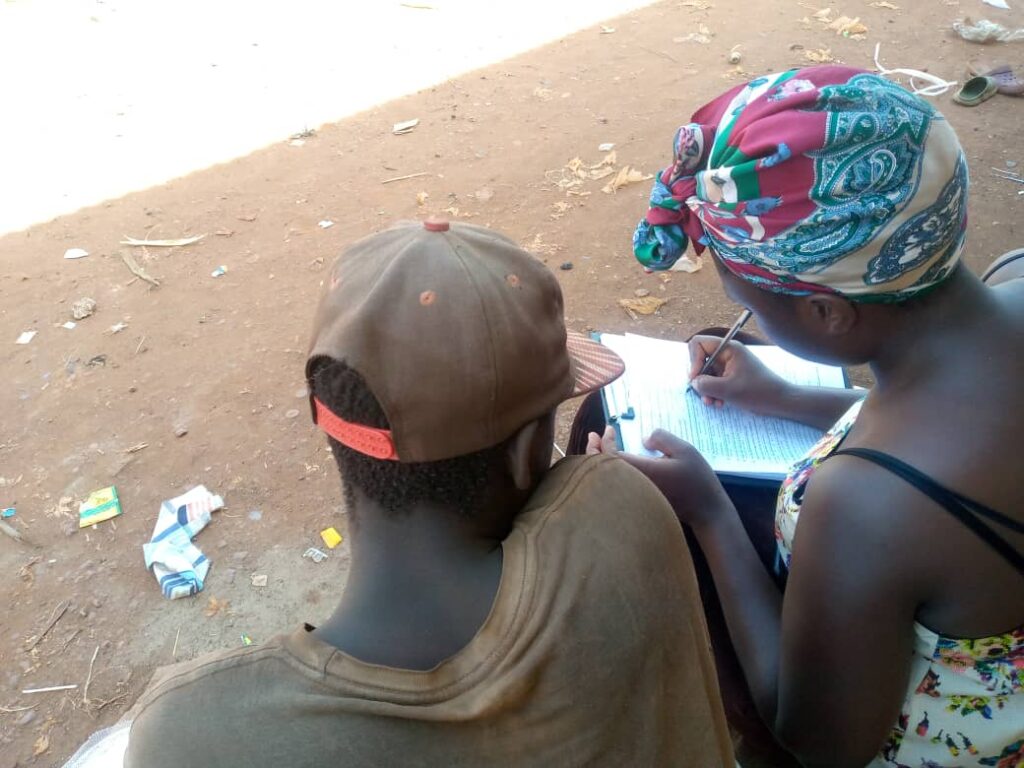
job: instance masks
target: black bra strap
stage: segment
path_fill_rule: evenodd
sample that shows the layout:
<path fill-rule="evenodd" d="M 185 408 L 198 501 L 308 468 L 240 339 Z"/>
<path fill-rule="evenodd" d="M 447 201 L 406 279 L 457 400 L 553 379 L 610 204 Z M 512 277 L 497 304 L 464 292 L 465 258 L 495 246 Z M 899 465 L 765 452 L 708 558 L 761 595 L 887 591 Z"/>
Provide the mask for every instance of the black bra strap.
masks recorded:
<path fill-rule="evenodd" d="M 853 447 L 836 451 L 831 456 L 852 455 L 873 463 L 891 472 L 912 485 L 945 509 L 994 549 L 1022 575 L 1024 575 L 1024 556 L 995 530 L 978 518 L 987 518 L 1018 533 L 1024 533 L 1024 524 L 941 485 L 915 468 L 888 454 L 873 449 Z"/>

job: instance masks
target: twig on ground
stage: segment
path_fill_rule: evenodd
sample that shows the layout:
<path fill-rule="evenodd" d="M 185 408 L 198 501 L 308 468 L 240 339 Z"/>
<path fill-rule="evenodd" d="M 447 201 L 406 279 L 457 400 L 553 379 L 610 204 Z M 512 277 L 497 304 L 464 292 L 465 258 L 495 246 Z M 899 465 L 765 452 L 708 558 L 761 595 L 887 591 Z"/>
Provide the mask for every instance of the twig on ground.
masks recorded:
<path fill-rule="evenodd" d="M 21 694 L 33 694 L 77 689 L 79 686 L 76 684 L 68 684 L 66 685 L 61 685 L 30 689 L 23 689 Z"/>
<path fill-rule="evenodd" d="M 38 645 L 62 617 L 66 612 L 71 604 L 70 600 L 65 600 L 55 608 L 53 616 L 43 631 L 31 641 L 31 642 L 25 649 L 25 651 L 30 651 Z"/>
<path fill-rule="evenodd" d="M 92 656 L 89 667 L 87 678 L 84 685 L 82 699 L 83 705 L 87 706 L 89 705 L 88 690 L 92 677 L 94 664 L 100 649 L 100 645 L 97 645 Z"/>
<path fill-rule="evenodd" d="M 125 698 L 130 694 L 127 692 L 114 696 L 112 699 L 105 700 L 95 705 L 94 710 L 98 712 L 107 706 L 115 702 Z"/>
<path fill-rule="evenodd" d="M 180 247 L 190 245 L 201 241 L 206 235 L 203 234 L 195 236 L 175 239 L 162 239 L 154 240 L 134 238 L 126 235 L 121 242 L 122 245 L 148 247 Z"/>
<path fill-rule="evenodd" d="M 52 652 L 48 655 L 56 655 L 64 652 L 81 631 L 81 629 L 75 629 L 64 643 L 60 650 Z"/>
<path fill-rule="evenodd" d="M 140 267 L 131 254 L 127 252 L 121 252 L 121 259 L 134 275 L 156 287 L 160 287 L 160 282 L 147 273 L 142 267 Z"/>
<path fill-rule="evenodd" d="M 383 184 L 387 184 L 399 181 L 422 177 L 430 175 L 430 172 L 419 172 L 415 173 L 386 179 L 381 182 Z"/>
<path fill-rule="evenodd" d="M 0 532 L 16 541 L 37 549 L 39 548 L 39 545 L 29 539 L 23 534 L 15 528 L 4 521 L 0 520 Z"/>
<path fill-rule="evenodd" d="M 671 55 L 664 51 L 661 51 L 644 46 L 640 44 L 639 48 L 655 55 L 661 56 L 673 62 L 678 64 L 679 60 Z"/>

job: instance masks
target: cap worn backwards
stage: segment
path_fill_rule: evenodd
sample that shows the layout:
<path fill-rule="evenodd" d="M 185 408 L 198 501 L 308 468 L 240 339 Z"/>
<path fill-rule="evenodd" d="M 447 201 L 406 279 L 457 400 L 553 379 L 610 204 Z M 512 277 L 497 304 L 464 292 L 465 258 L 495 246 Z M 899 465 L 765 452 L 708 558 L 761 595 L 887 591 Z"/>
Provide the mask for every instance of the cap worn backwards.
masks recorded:
<path fill-rule="evenodd" d="M 312 375 L 324 358 L 342 361 L 360 373 L 383 409 L 391 429 L 384 430 L 348 423 L 311 395 L 314 422 L 342 443 L 376 458 L 412 462 L 435 461 L 473 452 L 496 445 L 570 396 L 602 386 L 622 372 L 622 361 L 599 343 L 573 335 L 567 343 L 560 286 L 549 270 L 510 240 L 486 228 L 438 220 L 401 224 L 356 242 L 337 259 L 327 279 L 316 314 L 306 373 L 312 392 Z"/>

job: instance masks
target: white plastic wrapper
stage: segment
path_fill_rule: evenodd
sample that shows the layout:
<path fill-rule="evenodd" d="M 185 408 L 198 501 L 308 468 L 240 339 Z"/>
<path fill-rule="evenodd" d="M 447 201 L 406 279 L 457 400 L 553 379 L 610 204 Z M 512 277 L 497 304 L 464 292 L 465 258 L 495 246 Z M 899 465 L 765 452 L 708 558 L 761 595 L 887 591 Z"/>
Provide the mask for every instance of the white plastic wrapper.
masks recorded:
<path fill-rule="evenodd" d="M 63 768 L 123 768 L 124 758 L 128 744 L 131 721 L 123 721 L 109 728 L 94 733 L 65 764 Z"/>

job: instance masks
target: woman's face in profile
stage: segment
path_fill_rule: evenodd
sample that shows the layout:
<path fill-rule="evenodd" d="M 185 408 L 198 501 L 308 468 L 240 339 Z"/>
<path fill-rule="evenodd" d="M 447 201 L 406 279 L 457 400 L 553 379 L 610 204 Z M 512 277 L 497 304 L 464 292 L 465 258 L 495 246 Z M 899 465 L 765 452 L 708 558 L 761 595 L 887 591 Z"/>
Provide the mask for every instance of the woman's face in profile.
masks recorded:
<path fill-rule="evenodd" d="M 758 288 L 729 271 L 716 256 L 711 256 L 722 282 L 724 292 L 735 303 L 752 311 L 759 327 L 771 342 L 802 358 L 828 364 L 839 365 L 860 364 L 862 360 L 853 358 L 846 354 L 846 345 L 834 336 L 826 333 L 807 297 L 780 294 Z"/>

